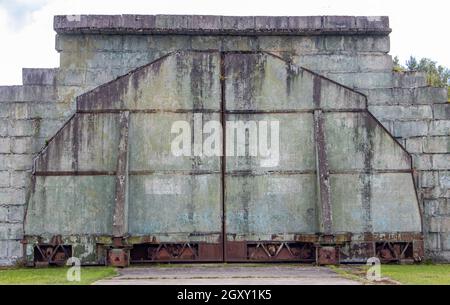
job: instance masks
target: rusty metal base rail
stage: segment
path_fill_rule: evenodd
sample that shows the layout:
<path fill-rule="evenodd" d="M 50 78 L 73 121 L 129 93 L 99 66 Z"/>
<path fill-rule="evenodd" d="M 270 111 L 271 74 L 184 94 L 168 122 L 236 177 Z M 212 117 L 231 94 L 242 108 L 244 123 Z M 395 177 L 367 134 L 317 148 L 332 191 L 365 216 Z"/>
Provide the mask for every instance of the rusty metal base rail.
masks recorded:
<path fill-rule="evenodd" d="M 378 257 L 382 263 L 403 262 L 419 262 L 423 260 L 424 254 L 423 238 L 421 233 L 413 232 L 401 232 L 399 233 L 364 233 L 358 234 L 344 233 L 331 235 L 313 234 L 295 234 L 293 240 L 239 241 L 226 241 L 224 252 L 222 243 L 192 242 L 161 242 L 154 236 L 129 236 L 125 238 L 118 239 L 111 236 L 94 236 L 88 235 L 43 237 L 39 236 L 26 236 L 23 241 L 24 247 L 24 254 L 28 266 L 53 265 L 62 265 L 72 256 L 80 258 L 83 265 L 113 265 L 123 267 L 137 263 L 154 263 L 237 262 L 288 262 L 326 264 L 364 263 L 371 257 Z"/>

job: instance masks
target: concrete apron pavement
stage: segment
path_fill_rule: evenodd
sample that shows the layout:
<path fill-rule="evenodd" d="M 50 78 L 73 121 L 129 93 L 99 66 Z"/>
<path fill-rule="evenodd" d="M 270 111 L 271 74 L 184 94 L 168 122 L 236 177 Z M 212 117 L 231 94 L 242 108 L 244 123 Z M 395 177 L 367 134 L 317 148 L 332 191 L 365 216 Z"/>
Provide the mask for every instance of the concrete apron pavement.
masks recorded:
<path fill-rule="evenodd" d="M 296 265 L 232 265 L 218 264 L 206 265 L 187 265 L 179 266 L 175 265 L 132 267 L 117 270 L 120 274 L 114 278 L 101 280 L 93 283 L 97 285 L 272 285 L 356 285 L 361 284 L 360 282 L 344 278 L 327 267 L 323 267 Z"/>

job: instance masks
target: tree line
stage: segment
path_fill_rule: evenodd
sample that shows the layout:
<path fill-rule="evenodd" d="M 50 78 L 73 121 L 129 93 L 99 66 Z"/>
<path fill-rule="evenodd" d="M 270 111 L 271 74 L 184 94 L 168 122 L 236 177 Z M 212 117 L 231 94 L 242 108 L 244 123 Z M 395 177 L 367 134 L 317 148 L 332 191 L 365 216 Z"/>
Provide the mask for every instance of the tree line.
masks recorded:
<path fill-rule="evenodd" d="M 425 72 L 427 77 L 427 81 L 428 85 L 436 87 L 447 87 L 448 93 L 448 99 L 450 103 L 450 69 L 444 66 L 436 64 L 438 63 L 428 58 L 422 58 L 419 60 L 412 56 L 407 60 L 404 65 L 401 64 L 398 56 L 395 56 L 393 60 L 394 64 L 394 71 L 398 72 L 407 71 L 412 71 Z"/>

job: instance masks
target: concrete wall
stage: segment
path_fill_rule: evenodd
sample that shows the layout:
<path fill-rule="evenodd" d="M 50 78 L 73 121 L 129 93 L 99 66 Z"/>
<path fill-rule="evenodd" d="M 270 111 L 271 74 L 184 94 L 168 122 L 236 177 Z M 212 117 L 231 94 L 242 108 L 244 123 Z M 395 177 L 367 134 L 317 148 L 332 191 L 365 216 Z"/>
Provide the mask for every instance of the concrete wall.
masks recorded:
<path fill-rule="evenodd" d="M 369 102 L 369 109 L 413 156 L 413 166 L 416 170 L 416 184 L 420 197 L 424 222 L 426 247 L 430 258 L 450 261 L 450 141 L 450 112 L 445 89 L 428 87 L 424 75 L 417 73 L 392 73 L 392 59 L 389 53 L 389 27 L 387 18 L 359 17 L 285 17 L 139 16 L 59 16 L 55 17 L 56 48 L 60 55 L 60 67 L 56 69 L 23 69 L 23 86 L 0 87 L 0 264 L 9 264 L 22 255 L 23 218 L 30 184 L 30 173 L 33 157 L 75 111 L 75 97 L 133 69 L 178 49 L 238 51 L 262 50 L 271 52 L 298 65 L 312 70 L 366 94 Z"/>

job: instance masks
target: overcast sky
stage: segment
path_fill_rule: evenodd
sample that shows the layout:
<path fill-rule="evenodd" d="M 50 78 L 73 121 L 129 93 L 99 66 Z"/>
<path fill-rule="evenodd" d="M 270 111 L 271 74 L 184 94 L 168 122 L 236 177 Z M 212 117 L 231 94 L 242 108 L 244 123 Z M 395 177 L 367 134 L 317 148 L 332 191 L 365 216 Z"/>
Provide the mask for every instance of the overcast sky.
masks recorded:
<path fill-rule="evenodd" d="M 0 0 L 0 36 L 1 40 L 0 53 L 0 85 L 21 84 L 21 67 L 38 68 L 59 67 L 59 57 L 54 47 L 53 15 L 62 14 L 200 14 L 227 15 L 278 15 L 282 16 L 295 15 L 301 16 L 310 15 L 386 15 L 390 17 L 390 24 L 393 31 L 391 35 L 391 55 L 398 55 L 403 63 L 411 54 L 420 57 L 429 57 L 450 68 L 450 41 L 449 34 L 450 0 L 405 0 L 254 0 L 133 0 Z"/>

